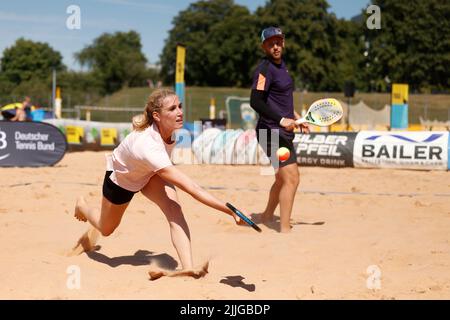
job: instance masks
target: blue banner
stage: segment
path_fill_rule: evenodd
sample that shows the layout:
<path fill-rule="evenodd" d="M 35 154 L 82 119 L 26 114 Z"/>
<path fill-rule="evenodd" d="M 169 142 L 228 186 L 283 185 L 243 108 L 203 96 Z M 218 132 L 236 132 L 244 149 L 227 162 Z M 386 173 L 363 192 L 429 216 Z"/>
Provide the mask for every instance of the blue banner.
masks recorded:
<path fill-rule="evenodd" d="M 66 138 L 62 132 L 54 126 L 43 122 L 16 122 L 0 121 L 0 167 L 28 167 L 51 166 L 60 161 L 63 157 L 67 149 L 67 145 Z"/>
<path fill-rule="evenodd" d="M 176 83 L 175 86 L 175 93 L 176 93 L 178 97 L 180 102 L 183 104 L 183 108 L 185 108 L 186 107 L 185 102 L 185 84 L 184 82 L 182 83 Z"/>
<path fill-rule="evenodd" d="M 407 129 L 408 127 L 408 104 L 393 104 L 391 108 L 391 128 L 394 129 Z"/>

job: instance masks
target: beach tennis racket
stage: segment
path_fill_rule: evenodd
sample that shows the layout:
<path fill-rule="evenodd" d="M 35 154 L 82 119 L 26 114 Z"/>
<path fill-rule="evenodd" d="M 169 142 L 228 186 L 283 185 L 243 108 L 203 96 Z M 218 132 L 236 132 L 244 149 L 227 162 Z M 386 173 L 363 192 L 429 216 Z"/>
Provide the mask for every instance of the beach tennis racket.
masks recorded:
<path fill-rule="evenodd" d="M 254 229 L 259 232 L 262 232 L 262 230 L 252 221 L 236 208 L 232 205 L 230 203 L 226 203 L 226 206 L 230 209 L 243 220 Z"/>
<path fill-rule="evenodd" d="M 328 126 L 336 122 L 342 118 L 343 114 L 343 110 L 341 105 L 337 99 L 331 98 L 316 100 L 309 108 L 306 115 L 300 119 L 296 120 L 296 124 L 309 123 L 318 126 Z"/>

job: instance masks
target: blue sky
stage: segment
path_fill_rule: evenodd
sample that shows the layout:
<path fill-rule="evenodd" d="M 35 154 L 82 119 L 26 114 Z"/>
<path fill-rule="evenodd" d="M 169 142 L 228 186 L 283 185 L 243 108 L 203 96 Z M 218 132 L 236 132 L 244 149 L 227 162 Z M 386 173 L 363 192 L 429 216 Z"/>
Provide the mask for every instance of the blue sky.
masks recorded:
<path fill-rule="evenodd" d="M 0 0 L 0 54 L 14 43 L 17 38 L 22 37 L 36 41 L 46 42 L 63 55 L 64 63 L 71 69 L 81 69 L 73 58 L 73 54 L 91 43 L 98 36 L 105 32 L 126 31 L 133 29 L 140 33 L 143 46 L 143 51 L 149 62 L 154 63 L 158 61 L 168 33 L 172 26 L 171 21 L 178 12 L 187 8 L 190 3 L 195 2 L 188 0 L 43 0 L 36 1 L 14 0 Z M 370 0 L 327 0 L 331 7 L 330 11 L 335 13 L 338 18 L 350 18 L 360 13 L 361 9 L 366 7 Z M 70 5 L 78 5 L 81 10 L 81 30 L 69 30 L 66 26 L 66 21 L 69 15 L 66 11 Z M 266 0 L 235 0 L 235 3 L 246 6 L 253 12 L 256 8 L 265 4 Z"/>

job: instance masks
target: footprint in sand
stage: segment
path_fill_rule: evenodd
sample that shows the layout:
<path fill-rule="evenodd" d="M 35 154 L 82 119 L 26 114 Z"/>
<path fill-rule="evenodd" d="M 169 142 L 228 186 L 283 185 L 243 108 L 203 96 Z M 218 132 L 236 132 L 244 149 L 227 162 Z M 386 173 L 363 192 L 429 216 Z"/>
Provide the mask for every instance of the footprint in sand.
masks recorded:
<path fill-rule="evenodd" d="M 438 285 L 434 285 L 430 287 L 429 286 L 429 290 L 434 291 L 441 291 L 442 289 L 442 287 Z"/>
<path fill-rule="evenodd" d="M 429 205 L 427 204 L 423 203 L 418 200 L 416 200 L 414 204 L 416 207 L 426 207 Z"/>
<path fill-rule="evenodd" d="M 43 193 L 35 193 L 34 196 L 34 198 L 39 200 L 40 199 L 48 198 L 49 196 L 49 194 Z"/>

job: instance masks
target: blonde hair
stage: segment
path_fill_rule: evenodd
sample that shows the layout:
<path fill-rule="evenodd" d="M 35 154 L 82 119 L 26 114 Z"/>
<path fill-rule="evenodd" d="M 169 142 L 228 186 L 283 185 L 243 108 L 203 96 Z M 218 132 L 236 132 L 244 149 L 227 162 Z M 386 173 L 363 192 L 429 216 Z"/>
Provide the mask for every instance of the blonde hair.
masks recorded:
<path fill-rule="evenodd" d="M 153 124 L 154 119 L 153 118 L 153 112 L 160 112 L 163 106 L 163 102 L 165 98 L 174 95 L 176 95 L 174 91 L 169 89 L 157 89 L 150 95 L 147 101 L 143 114 L 137 115 L 132 118 L 133 130 L 140 131 L 144 130 L 148 127 Z"/>

